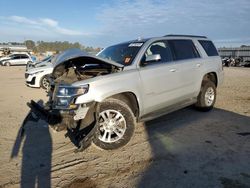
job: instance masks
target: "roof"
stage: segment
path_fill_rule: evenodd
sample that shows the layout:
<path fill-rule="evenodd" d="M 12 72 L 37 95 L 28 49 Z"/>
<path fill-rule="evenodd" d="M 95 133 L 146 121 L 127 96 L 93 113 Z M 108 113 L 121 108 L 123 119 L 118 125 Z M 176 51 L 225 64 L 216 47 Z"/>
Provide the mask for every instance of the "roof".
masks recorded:
<path fill-rule="evenodd" d="M 184 37 L 197 38 L 203 38 L 207 39 L 207 37 L 206 36 L 192 35 L 185 35 L 173 34 L 169 34 L 164 36 L 165 37 Z"/>
<path fill-rule="evenodd" d="M 158 37 L 144 38 L 140 38 L 133 40 L 127 41 L 120 43 L 114 45 L 117 45 L 129 43 L 144 43 L 151 39 L 155 39 L 165 37 L 178 37 L 193 38 L 200 38 L 207 39 L 207 37 L 206 36 L 192 35 L 187 35 L 173 34 L 170 34 L 162 36 Z M 113 44 L 112 46 L 114 46 Z"/>

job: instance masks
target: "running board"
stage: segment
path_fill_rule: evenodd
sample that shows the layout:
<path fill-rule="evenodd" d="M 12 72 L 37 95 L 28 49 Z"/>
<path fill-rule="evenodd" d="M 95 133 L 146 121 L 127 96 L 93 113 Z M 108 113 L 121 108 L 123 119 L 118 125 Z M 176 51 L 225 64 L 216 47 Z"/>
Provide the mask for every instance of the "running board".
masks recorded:
<path fill-rule="evenodd" d="M 192 99 L 184 101 L 183 101 L 180 103 L 175 104 L 162 109 L 156 111 L 142 116 L 143 117 L 139 118 L 139 122 L 145 122 L 159 117 L 170 113 L 181 109 L 191 105 L 197 102 L 197 98 L 192 98 Z"/>

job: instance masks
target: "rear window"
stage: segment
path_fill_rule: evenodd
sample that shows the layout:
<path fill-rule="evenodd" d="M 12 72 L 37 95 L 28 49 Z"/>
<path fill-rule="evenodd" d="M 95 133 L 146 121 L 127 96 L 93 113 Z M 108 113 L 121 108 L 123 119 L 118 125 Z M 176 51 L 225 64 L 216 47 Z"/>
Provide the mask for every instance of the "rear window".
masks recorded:
<path fill-rule="evenodd" d="M 182 60 L 186 59 L 199 58 L 200 56 L 193 43 L 191 40 L 170 40 L 168 41 L 171 49 L 174 55 L 176 61 L 177 60 Z"/>
<path fill-rule="evenodd" d="M 202 40 L 198 40 L 201 45 L 205 51 L 208 56 L 218 56 L 218 53 L 214 45 L 211 41 Z"/>

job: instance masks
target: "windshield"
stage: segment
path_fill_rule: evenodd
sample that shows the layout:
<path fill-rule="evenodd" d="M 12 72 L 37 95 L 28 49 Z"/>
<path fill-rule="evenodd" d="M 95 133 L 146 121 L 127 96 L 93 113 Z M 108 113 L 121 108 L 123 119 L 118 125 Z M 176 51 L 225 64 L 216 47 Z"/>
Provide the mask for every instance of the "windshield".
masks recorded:
<path fill-rule="evenodd" d="M 49 57 L 46 57 L 42 60 L 40 61 L 47 61 L 53 57 L 51 56 L 47 56 Z"/>
<path fill-rule="evenodd" d="M 54 56 L 50 56 L 46 57 L 40 61 L 35 64 L 39 64 L 45 62 L 51 62 L 50 59 Z"/>
<path fill-rule="evenodd" d="M 52 57 L 53 56 L 49 56 L 47 57 L 46 57 L 39 62 L 49 61 Z"/>
<path fill-rule="evenodd" d="M 143 42 L 133 42 L 131 43 L 125 43 L 112 46 L 106 48 L 97 55 L 97 56 L 102 58 L 111 60 L 123 65 L 126 66 L 130 65 L 134 59 L 140 49 L 143 44 Z"/>

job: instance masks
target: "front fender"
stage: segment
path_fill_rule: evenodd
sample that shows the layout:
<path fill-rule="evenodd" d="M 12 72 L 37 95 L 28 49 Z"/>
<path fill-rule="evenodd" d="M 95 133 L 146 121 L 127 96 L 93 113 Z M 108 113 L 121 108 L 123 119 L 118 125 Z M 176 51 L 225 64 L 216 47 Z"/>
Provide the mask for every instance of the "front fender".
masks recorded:
<path fill-rule="evenodd" d="M 137 70 L 129 70 L 131 71 L 126 71 L 119 73 L 111 74 L 107 76 L 100 77 L 100 78 L 88 83 L 89 85 L 89 89 L 88 93 L 85 94 L 80 96 L 76 99 L 75 103 L 78 104 L 88 103 L 93 101 L 97 102 L 101 102 L 105 100 L 105 99 L 114 95 L 115 95 L 127 92 L 133 93 L 136 97 L 139 107 L 139 109 L 143 109 L 143 104 L 141 94 L 142 88 Z M 76 84 L 80 86 L 80 83 Z"/>

